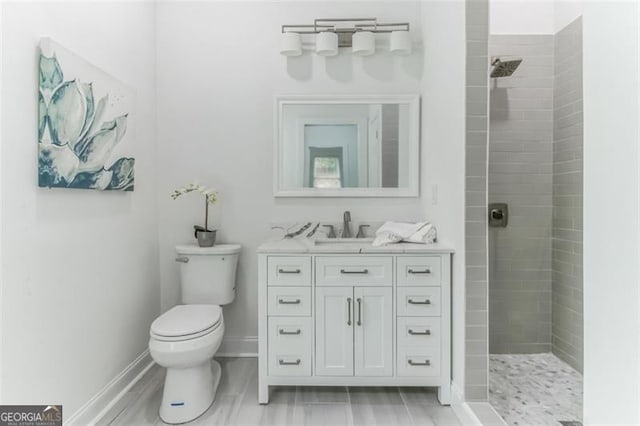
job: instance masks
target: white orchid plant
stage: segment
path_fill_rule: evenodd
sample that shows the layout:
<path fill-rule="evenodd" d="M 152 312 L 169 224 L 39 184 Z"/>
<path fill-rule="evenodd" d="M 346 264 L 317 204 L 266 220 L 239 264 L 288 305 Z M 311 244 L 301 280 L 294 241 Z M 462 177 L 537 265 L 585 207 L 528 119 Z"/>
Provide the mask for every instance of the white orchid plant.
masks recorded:
<path fill-rule="evenodd" d="M 182 187 L 175 190 L 171 193 L 171 198 L 175 200 L 176 199 L 183 195 L 194 192 L 201 194 L 205 197 L 205 223 L 204 228 L 198 226 L 194 226 L 196 233 L 199 231 L 209 231 L 208 226 L 209 205 L 213 204 L 217 201 L 218 195 L 218 191 L 212 188 L 208 188 L 195 182 L 188 185 Z"/>

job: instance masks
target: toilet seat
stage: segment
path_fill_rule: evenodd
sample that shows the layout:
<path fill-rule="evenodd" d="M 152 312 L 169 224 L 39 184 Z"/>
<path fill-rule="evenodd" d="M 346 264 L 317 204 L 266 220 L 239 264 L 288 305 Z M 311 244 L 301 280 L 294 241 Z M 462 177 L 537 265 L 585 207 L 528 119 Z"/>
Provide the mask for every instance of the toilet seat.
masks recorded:
<path fill-rule="evenodd" d="M 193 339 L 209 334 L 219 328 L 222 321 L 222 309 L 217 305 L 178 305 L 163 314 L 152 323 L 150 330 L 150 336 L 154 339 L 162 341 L 181 341 Z"/>

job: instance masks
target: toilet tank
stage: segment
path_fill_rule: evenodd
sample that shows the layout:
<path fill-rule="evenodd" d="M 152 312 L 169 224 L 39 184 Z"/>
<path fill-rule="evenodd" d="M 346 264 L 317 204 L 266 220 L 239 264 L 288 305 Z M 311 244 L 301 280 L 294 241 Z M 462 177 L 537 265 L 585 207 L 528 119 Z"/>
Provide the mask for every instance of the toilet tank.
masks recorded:
<path fill-rule="evenodd" d="M 181 300 L 183 304 L 208 304 L 223 305 L 231 303 L 235 297 L 235 284 L 237 264 L 241 246 L 236 244 L 222 244 L 211 247 L 201 247 L 194 245 L 182 245 L 176 247 L 176 260 L 180 266 Z"/>

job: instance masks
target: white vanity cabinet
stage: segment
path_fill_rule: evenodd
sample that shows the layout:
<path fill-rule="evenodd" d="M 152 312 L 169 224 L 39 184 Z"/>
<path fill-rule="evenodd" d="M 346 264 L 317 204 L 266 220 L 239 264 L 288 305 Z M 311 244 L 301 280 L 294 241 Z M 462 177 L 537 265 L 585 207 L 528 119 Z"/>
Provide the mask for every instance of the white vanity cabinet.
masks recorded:
<path fill-rule="evenodd" d="M 392 376 L 393 368 L 393 308 L 392 287 L 363 287 L 338 286 L 334 287 L 316 287 L 315 298 L 315 376 L 356 376 L 360 377 L 373 376 Z"/>
<path fill-rule="evenodd" d="M 397 244 L 390 247 L 375 248 L 368 244 L 346 246 L 340 244 L 317 247 L 310 242 L 290 240 L 263 244 L 259 250 L 259 403 L 268 403 L 270 386 L 289 385 L 334 386 L 409 386 L 438 387 L 438 397 L 442 404 L 450 404 L 451 362 L 450 339 L 451 327 L 450 275 L 452 250 L 436 245 Z"/>

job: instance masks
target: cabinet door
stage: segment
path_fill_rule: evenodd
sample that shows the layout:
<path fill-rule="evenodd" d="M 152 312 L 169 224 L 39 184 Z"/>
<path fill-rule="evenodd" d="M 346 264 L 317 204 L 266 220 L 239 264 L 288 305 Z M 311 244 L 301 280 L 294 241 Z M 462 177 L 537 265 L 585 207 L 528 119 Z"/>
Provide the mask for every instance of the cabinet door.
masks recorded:
<path fill-rule="evenodd" d="M 393 368 L 393 345 L 392 338 L 393 328 L 392 287 L 354 287 L 355 310 L 354 314 L 355 370 L 355 376 L 392 376 Z"/>
<path fill-rule="evenodd" d="M 353 376 L 353 336 L 354 304 L 352 287 L 316 287 L 316 376 Z"/>

